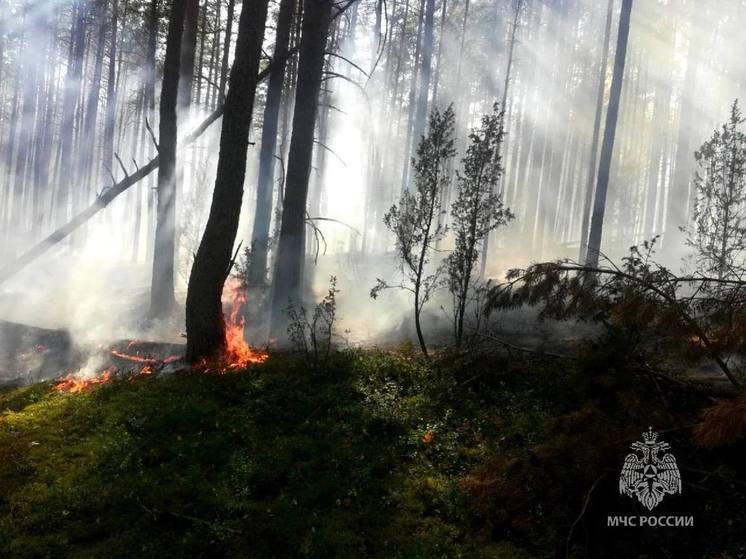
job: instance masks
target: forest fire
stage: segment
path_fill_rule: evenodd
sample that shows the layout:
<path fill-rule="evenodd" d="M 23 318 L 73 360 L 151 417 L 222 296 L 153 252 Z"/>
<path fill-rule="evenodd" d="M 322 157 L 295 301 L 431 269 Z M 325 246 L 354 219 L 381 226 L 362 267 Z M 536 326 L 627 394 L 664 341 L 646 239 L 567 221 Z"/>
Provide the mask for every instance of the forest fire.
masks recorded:
<path fill-rule="evenodd" d="M 115 371 L 115 367 L 110 367 L 102 371 L 98 376 L 90 377 L 77 376 L 73 373 L 66 375 L 57 381 L 54 387 L 54 390 L 65 393 L 80 393 L 94 386 L 109 382 L 113 378 L 112 376 Z"/>
<path fill-rule="evenodd" d="M 216 363 L 204 364 L 212 369 L 216 369 L 220 372 L 225 372 L 242 368 L 252 364 L 263 363 L 268 357 L 267 353 L 251 347 L 246 341 L 244 336 L 245 324 L 245 318 L 241 312 L 247 302 L 247 292 L 237 281 L 232 281 L 227 284 L 225 289 L 230 292 L 231 301 L 228 315 L 225 322 L 225 329 L 226 347 L 224 357 Z"/>
<path fill-rule="evenodd" d="M 90 375 L 79 372 L 69 373 L 58 379 L 54 386 L 54 390 L 64 393 L 79 393 L 117 379 L 132 381 L 141 376 L 149 376 L 162 371 L 165 366 L 177 362 L 182 358 L 180 354 L 171 353 L 176 346 L 138 340 L 131 340 L 125 344 L 105 350 L 110 361 L 115 364 L 102 368 L 96 375 Z M 226 349 L 223 357 L 215 361 L 200 363 L 195 369 L 222 373 L 238 370 L 252 364 L 263 363 L 269 357 L 266 352 L 251 347 L 244 338 L 245 318 L 242 313 L 247 301 L 246 291 L 236 281 L 226 285 L 226 292 L 230 294 L 230 309 L 227 313 L 225 323 Z M 158 355 L 168 355 L 163 358 Z"/>
<path fill-rule="evenodd" d="M 165 350 L 173 351 L 172 346 L 137 340 L 132 340 L 127 343 L 125 351 L 115 348 L 106 349 L 102 348 L 110 364 L 104 365 L 94 375 L 79 371 L 69 373 L 58 379 L 54 386 L 54 390 L 65 393 L 79 393 L 96 386 L 108 383 L 116 379 L 127 380 L 131 382 L 137 377 L 151 375 L 156 372 L 160 372 L 165 366 L 182 358 L 177 354 L 171 354 L 164 358 L 157 357 L 158 352 L 165 354 Z"/>

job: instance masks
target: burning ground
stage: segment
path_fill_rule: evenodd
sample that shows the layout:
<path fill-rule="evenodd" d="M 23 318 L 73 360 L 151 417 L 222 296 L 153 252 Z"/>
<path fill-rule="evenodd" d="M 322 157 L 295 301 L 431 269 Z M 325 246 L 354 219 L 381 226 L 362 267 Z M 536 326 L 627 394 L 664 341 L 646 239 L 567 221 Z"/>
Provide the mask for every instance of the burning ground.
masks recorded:
<path fill-rule="evenodd" d="M 116 379 L 131 380 L 138 376 L 169 373 L 187 368 L 183 358 L 185 345 L 135 339 L 83 344 L 76 344 L 68 331 L 41 328 L 0 320 L 0 387 L 22 385 L 31 382 L 52 380 L 56 391 L 76 393 Z M 223 356 L 210 362 L 198 363 L 196 370 L 226 372 L 262 362 L 268 357 L 266 352 L 252 347 L 246 342 L 244 310 L 247 300 L 246 293 L 230 281 L 226 287 L 226 347 Z"/>
<path fill-rule="evenodd" d="M 551 557 L 576 548 L 575 556 L 629 557 L 648 549 L 659 557 L 736 557 L 744 545 L 746 491 L 742 441 L 707 451 L 693 442 L 706 397 L 674 392 L 675 386 L 659 387 L 618 369 L 620 361 L 608 348 L 579 344 L 573 361 L 532 354 L 493 353 L 465 356 L 439 354 L 427 365 L 407 346 L 394 351 L 359 350 L 335 352 L 327 359 L 274 351 L 264 361 L 228 370 L 179 368 L 167 374 L 143 374 L 151 347 L 136 344 L 119 348 L 128 358 L 110 357 L 139 374 L 117 375 L 78 391 L 61 391 L 58 381 L 0 390 L 0 547 L 3 557 L 208 557 Z M 694 530 L 613 531 L 602 526 L 608 511 L 634 512 L 634 501 L 618 495 L 618 470 L 630 444 L 650 422 L 663 432 L 679 462 L 684 482 L 683 496 L 671 497 L 666 506 L 697 515 Z"/>

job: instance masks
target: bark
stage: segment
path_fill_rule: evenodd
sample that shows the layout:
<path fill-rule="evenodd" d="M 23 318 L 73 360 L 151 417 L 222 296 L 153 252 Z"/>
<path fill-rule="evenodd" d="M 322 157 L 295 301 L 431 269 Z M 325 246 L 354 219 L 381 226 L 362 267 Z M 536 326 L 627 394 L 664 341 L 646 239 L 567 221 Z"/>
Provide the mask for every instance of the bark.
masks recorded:
<path fill-rule="evenodd" d="M 283 311 L 289 301 L 299 305 L 301 301 L 302 277 L 303 273 L 306 206 L 314 140 L 314 133 L 325 55 L 325 48 L 331 20 L 332 0 L 305 0 L 302 36 L 300 47 L 296 98 L 303 101 L 296 103 L 293 119 L 293 128 L 289 152 L 285 194 L 278 249 L 273 280 L 272 331 L 275 335 L 284 330 L 285 320 Z"/>
<path fill-rule="evenodd" d="M 275 60 L 283 61 L 270 76 L 265 104 L 260 147 L 256 208 L 251 239 L 251 259 L 248 274 L 248 280 L 251 285 L 265 285 L 268 265 L 267 260 L 269 245 L 269 234 L 272 210 L 272 198 L 274 179 L 275 150 L 285 75 L 285 64 L 283 60 L 287 57 L 295 0 L 281 0 L 278 16 L 276 38 L 273 56 Z"/>
<path fill-rule="evenodd" d="M 202 240 L 196 255 L 189 282 L 186 308 L 187 358 L 191 363 L 217 356 L 225 347 L 225 328 L 221 300 L 222 289 L 231 266 L 231 255 L 238 227 L 243 191 L 250 126 L 267 11 L 268 0 L 245 0 L 240 18 L 235 60 L 230 74 L 230 88 L 226 97 L 217 174 L 210 213 Z"/>
<path fill-rule="evenodd" d="M 608 185 L 620 102 L 632 8 L 633 0 L 623 0 L 622 4 L 609 103 L 607 111 L 603 142 L 599 164 L 597 183 L 590 228 L 586 265 L 592 267 L 597 267 L 599 259 Z"/>
<path fill-rule="evenodd" d="M 176 112 L 182 38 L 186 5 L 180 0 L 174 0 L 172 4 L 168 31 L 160 105 L 159 144 L 160 163 L 157 190 L 156 224 L 151 285 L 150 316 L 154 318 L 164 317 L 172 313 L 176 305 L 174 289 L 175 223 L 176 209 L 175 174 L 177 139 L 177 119 Z"/>

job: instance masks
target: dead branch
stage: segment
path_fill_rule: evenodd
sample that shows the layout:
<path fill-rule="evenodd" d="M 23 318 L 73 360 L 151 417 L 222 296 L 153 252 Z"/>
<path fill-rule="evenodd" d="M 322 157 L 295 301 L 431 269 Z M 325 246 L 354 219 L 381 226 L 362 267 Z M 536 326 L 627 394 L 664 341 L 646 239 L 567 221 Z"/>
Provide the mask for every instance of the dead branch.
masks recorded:
<path fill-rule="evenodd" d="M 129 175 L 123 162 L 117 152 L 114 152 L 114 156 L 118 162 L 125 176 L 126 177 L 130 176 Z"/>
<path fill-rule="evenodd" d="M 160 148 L 155 136 L 155 135 L 150 125 L 148 118 L 146 116 L 145 121 L 146 130 L 147 130 L 156 149 L 156 152 L 160 152 Z"/>
<path fill-rule="evenodd" d="M 521 346 L 518 346 L 496 337 L 488 334 L 480 333 L 479 336 L 497 343 L 509 349 L 512 349 L 516 351 L 533 354 L 541 356 L 551 357 L 561 359 L 572 359 L 572 357 L 565 355 L 537 350 Z"/>

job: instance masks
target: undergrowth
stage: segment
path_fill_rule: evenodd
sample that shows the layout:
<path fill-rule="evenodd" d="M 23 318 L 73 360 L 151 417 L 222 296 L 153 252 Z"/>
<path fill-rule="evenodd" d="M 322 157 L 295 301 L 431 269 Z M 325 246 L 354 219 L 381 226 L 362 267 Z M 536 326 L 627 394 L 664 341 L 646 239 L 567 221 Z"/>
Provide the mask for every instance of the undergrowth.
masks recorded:
<path fill-rule="evenodd" d="M 706 453 L 693 445 L 687 423 L 695 421 L 702 402 L 679 398 L 663 403 L 650 387 L 614 369 L 592 348 L 583 348 L 573 364 L 540 357 L 510 359 L 499 355 L 441 355 L 427 365 L 410 350 L 334 352 L 321 364 L 287 354 L 274 354 L 266 363 L 235 374 L 184 373 L 116 382 L 74 395 L 56 393 L 48 383 L 0 392 L 0 556 L 8 557 L 497 557 L 599 556 L 632 557 L 642 543 L 657 551 L 649 556 L 702 557 L 737 550 L 743 543 L 743 489 L 732 480 L 744 479 L 737 446 Z M 696 511 L 697 531 L 618 532 L 602 527 L 607 511 L 634 510 L 634 503 L 616 491 L 618 469 L 630 444 L 649 424 L 664 432 L 682 466 L 684 496 L 671 500 L 670 509 Z M 706 478 L 683 469 L 710 470 L 722 468 Z"/>

